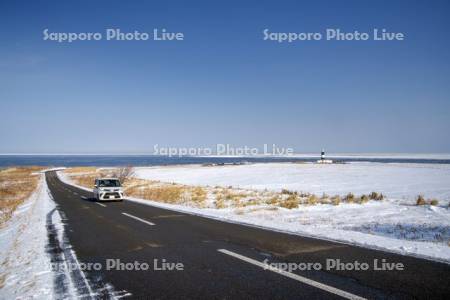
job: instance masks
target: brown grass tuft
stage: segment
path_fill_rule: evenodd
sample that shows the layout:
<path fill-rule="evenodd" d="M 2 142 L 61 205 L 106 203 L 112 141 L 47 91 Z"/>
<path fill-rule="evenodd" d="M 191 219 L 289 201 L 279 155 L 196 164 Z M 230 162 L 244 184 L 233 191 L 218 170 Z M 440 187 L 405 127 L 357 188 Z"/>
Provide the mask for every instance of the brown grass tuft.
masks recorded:
<path fill-rule="evenodd" d="M 267 201 L 266 199 L 266 204 L 274 205 L 278 205 L 280 201 L 281 201 L 279 196 L 274 196 L 270 197 Z"/>
<path fill-rule="evenodd" d="M 282 189 L 281 192 L 281 194 L 286 195 L 297 195 L 298 193 L 299 192 L 289 190 L 287 189 Z"/>
<path fill-rule="evenodd" d="M 217 195 L 215 199 L 214 204 L 217 209 L 222 209 L 226 207 L 224 199 L 220 193 L 219 195 Z"/>
<path fill-rule="evenodd" d="M 368 196 L 364 194 L 360 196 L 358 200 L 358 203 L 361 204 L 367 203 L 369 200 L 369 196 Z"/>
<path fill-rule="evenodd" d="M 350 193 L 347 194 L 344 198 L 345 201 L 349 203 L 353 203 L 355 199 L 355 198 L 354 194 L 350 192 Z"/>
<path fill-rule="evenodd" d="M 194 187 L 191 192 L 191 200 L 197 203 L 203 203 L 205 200 L 206 202 L 207 194 L 207 193 L 205 189 L 201 187 Z"/>
<path fill-rule="evenodd" d="M 319 198 L 315 195 L 310 195 L 307 199 L 307 204 L 310 205 L 315 205 L 319 202 Z"/>
<path fill-rule="evenodd" d="M 297 208 L 299 207 L 299 200 L 297 196 L 295 195 L 290 195 L 289 197 L 284 200 L 285 201 L 280 202 L 279 206 L 290 209 Z"/>
<path fill-rule="evenodd" d="M 341 201 L 341 197 L 338 195 L 336 195 L 331 198 L 331 202 L 332 204 L 337 206 L 338 205 L 339 205 Z"/>
<path fill-rule="evenodd" d="M 369 198 L 372 200 L 376 200 L 380 201 L 384 199 L 386 197 L 381 193 L 373 192 L 369 194 Z"/>
<path fill-rule="evenodd" d="M 423 196 L 421 195 L 420 194 L 417 198 L 416 203 L 416 205 L 426 205 L 426 202 Z"/>

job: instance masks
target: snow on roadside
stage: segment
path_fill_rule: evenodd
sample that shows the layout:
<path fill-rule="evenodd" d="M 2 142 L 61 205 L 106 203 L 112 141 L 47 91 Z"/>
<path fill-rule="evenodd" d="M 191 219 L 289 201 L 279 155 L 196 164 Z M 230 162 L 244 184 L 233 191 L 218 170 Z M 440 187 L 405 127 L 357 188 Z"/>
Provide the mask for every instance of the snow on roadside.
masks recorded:
<path fill-rule="evenodd" d="M 0 298 L 5 299 L 56 299 L 69 297 L 73 298 L 81 296 L 79 287 L 75 287 L 70 279 L 69 268 L 65 269 L 62 264 L 65 264 L 65 258 L 56 262 L 51 253 L 61 249 L 53 249 L 54 244 L 63 240 L 63 234 L 64 230 L 61 218 L 49 193 L 44 174 L 42 174 L 37 189 L 26 201 L 15 210 L 12 217 L 0 230 Z"/>
<path fill-rule="evenodd" d="M 22 205 L 17 208 L 12 217 L 0 231 L 0 237 L 1 241 L 0 248 L 0 273 L 2 277 L 3 285 L 0 293 L 4 299 L 13 299 L 18 297 L 29 298 L 35 297 L 38 298 L 51 297 L 53 288 L 53 276 L 50 270 L 48 270 L 49 258 L 45 252 L 45 248 L 47 244 L 46 217 L 47 213 L 55 207 L 49 198 L 42 178 L 37 189 Z"/>

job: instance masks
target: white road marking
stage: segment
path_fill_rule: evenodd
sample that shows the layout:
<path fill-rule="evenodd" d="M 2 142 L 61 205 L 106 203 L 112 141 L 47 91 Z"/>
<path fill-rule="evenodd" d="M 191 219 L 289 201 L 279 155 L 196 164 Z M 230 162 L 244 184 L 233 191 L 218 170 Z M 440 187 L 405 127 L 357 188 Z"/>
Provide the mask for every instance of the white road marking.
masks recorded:
<path fill-rule="evenodd" d="M 94 202 L 97 204 L 103 207 L 105 207 L 107 206 L 103 204 L 98 202 Z"/>
<path fill-rule="evenodd" d="M 88 198 L 84 196 L 81 196 L 82 199 L 87 200 Z"/>
<path fill-rule="evenodd" d="M 73 193 L 73 194 L 78 195 L 78 193 L 74 192 Z"/>
<path fill-rule="evenodd" d="M 132 215 L 125 213 L 121 213 L 124 215 L 134 219 L 140 221 L 149 225 L 156 225 L 153 223 L 148 221 Z"/>
<path fill-rule="evenodd" d="M 307 278 L 293 273 L 291 273 L 258 261 L 241 255 L 231 251 L 224 249 L 218 249 L 218 251 L 224 254 L 229 255 L 236 258 L 249 263 L 260 267 L 266 270 L 269 270 L 279 274 L 309 285 L 328 292 L 342 297 L 348 299 L 361 300 L 365 300 L 367 299 L 350 293 L 327 285 Z"/>

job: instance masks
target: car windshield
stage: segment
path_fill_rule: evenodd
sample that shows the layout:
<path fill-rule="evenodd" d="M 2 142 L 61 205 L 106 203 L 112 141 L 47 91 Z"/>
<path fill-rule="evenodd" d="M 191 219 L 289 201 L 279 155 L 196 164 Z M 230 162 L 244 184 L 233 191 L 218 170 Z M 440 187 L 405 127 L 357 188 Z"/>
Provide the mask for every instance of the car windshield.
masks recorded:
<path fill-rule="evenodd" d="M 119 180 L 99 180 L 98 184 L 100 188 L 101 187 L 120 187 L 120 183 Z"/>

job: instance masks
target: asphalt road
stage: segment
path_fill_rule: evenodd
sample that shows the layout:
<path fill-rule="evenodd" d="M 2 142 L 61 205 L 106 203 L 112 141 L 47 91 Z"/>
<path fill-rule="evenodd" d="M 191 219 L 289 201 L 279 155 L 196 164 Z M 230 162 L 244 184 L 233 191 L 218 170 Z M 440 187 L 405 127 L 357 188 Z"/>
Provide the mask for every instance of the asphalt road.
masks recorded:
<path fill-rule="evenodd" d="M 146 299 L 357 299 L 442 299 L 450 297 L 450 265 L 446 264 L 338 243 L 276 232 L 253 227 L 229 223 L 154 207 L 129 201 L 98 203 L 92 200 L 92 193 L 61 182 L 54 172 L 46 172 L 47 184 L 65 224 L 65 246 L 55 242 L 55 232 L 49 230 L 49 252 L 56 261 L 69 258 L 73 249 L 80 264 L 92 267 L 83 274 L 74 274 L 79 289 L 88 299 L 94 293 L 99 298 L 108 298 L 112 295 Z M 334 268 L 327 270 L 326 260 L 339 260 L 343 263 L 356 262 L 369 264 L 369 270 L 338 270 Z M 279 264 L 274 266 L 282 268 L 288 264 L 307 268 L 309 263 L 322 266 L 322 270 L 314 270 L 313 265 L 309 265 L 312 270 L 293 270 L 285 272 L 264 268 L 262 262 Z M 404 270 L 374 270 L 374 260 L 403 264 Z M 149 270 L 125 270 L 131 265 Z M 179 270 L 167 270 L 167 267 L 175 268 L 177 262 Z M 55 282 L 64 281 L 64 278 L 55 278 Z M 160 270 L 165 262 L 166 270 Z"/>

